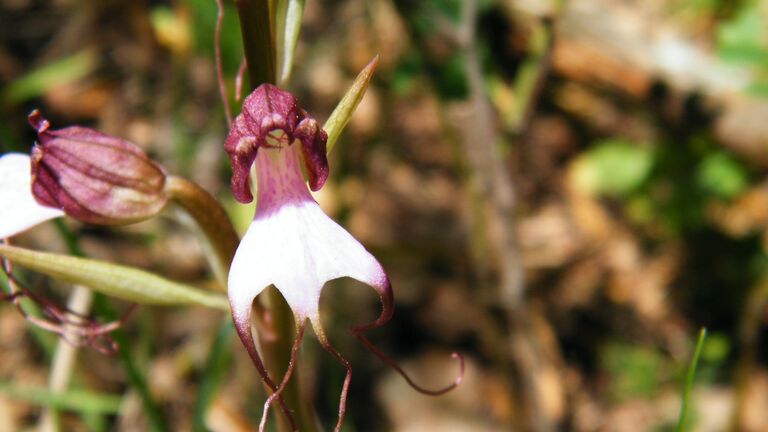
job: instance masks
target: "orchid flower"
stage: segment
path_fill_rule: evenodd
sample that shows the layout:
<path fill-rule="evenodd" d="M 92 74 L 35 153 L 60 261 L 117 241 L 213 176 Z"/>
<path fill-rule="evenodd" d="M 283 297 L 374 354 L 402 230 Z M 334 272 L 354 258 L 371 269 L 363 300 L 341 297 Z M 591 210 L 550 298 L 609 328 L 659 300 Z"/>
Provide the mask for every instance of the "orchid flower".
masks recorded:
<path fill-rule="evenodd" d="M 336 431 L 340 429 L 344 417 L 347 394 L 351 376 L 351 365 L 330 344 L 321 323 L 319 301 L 323 286 L 327 281 L 343 277 L 353 278 L 372 287 L 379 295 L 383 308 L 378 318 L 370 324 L 353 327 L 352 332 L 367 347 L 404 375 L 403 371 L 370 344 L 360 332 L 383 325 L 392 317 L 394 304 L 393 291 L 388 277 L 381 264 L 352 236 L 323 212 L 309 191 L 318 191 L 326 181 L 329 172 L 326 150 L 327 136 L 314 119 L 298 106 L 293 95 L 270 84 L 262 84 L 244 100 L 242 112 L 234 120 L 225 143 L 233 171 L 231 186 L 235 198 L 244 204 L 253 200 L 249 182 L 251 168 L 255 166 L 256 200 L 255 215 L 235 254 L 229 273 L 228 292 L 234 322 L 239 336 L 264 380 L 273 392 L 265 403 L 260 429 L 263 430 L 270 404 L 277 399 L 290 378 L 306 321 L 311 324 L 323 348 L 345 367 L 346 374 L 341 393 Z M 284 298 L 294 314 L 297 331 L 288 368 L 279 386 L 268 376 L 254 342 L 251 327 L 251 310 L 255 297 L 270 285 L 274 285 Z M 429 394 L 440 394 L 455 387 L 460 378 L 447 388 L 433 392 L 421 389 L 406 377 L 409 383 Z M 305 169 L 308 185 L 303 175 Z"/>

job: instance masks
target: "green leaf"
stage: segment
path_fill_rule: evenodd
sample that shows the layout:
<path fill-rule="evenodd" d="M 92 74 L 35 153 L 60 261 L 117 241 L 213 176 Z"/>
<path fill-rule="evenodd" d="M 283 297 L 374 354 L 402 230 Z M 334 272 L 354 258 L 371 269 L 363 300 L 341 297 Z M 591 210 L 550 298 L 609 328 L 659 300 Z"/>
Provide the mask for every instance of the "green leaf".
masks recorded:
<path fill-rule="evenodd" d="M 764 66 L 768 65 L 766 58 L 768 51 L 768 32 L 764 23 L 765 19 L 756 3 L 746 7 L 732 19 L 719 27 L 717 34 L 717 43 L 719 55 L 726 60 L 730 61 Z"/>
<path fill-rule="evenodd" d="M 722 151 L 708 155 L 697 168 L 696 179 L 699 186 L 704 190 L 720 198 L 728 199 L 734 197 L 743 191 L 747 187 L 748 181 L 746 172 L 740 163 Z"/>
<path fill-rule="evenodd" d="M 80 390 L 71 390 L 64 392 L 52 392 L 45 388 L 4 382 L 0 382 L 0 394 L 11 399 L 20 400 L 31 403 L 63 410 L 90 413 L 118 414 L 120 408 L 122 397 L 115 395 L 103 394 Z"/>
<path fill-rule="evenodd" d="M 305 5 L 305 0 L 276 0 L 276 17 L 275 28 L 276 50 L 278 73 L 277 75 L 279 84 L 285 86 L 290 77 L 292 69 L 295 49 L 299 36 L 304 7 Z"/>
<path fill-rule="evenodd" d="M 654 160 L 653 150 L 647 146 L 639 145 L 620 140 L 608 140 L 597 144 L 584 153 L 575 161 L 571 174 L 575 186 L 584 192 L 592 194 L 602 194 L 619 197 L 624 196 L 638 188 L 649 176 Z"/>
<path fill-rule="evenodd" d="M 146 271 L 106 262 L 71 256 L 36 251 L 0 244 L 0 256 L 10 260 L 15 264 L 25 267 L 64 282 L 85 285 L 93 290 L 110 296 L 137 303 L 159 305 L 194 304 L 229 311 L 229 306 L 226 297 L 220 294 L 210 293 L 162 278 Z"/>
<path fill-rule="evenodd" d="M 16 103 L 36 97 L 54 88 L 80 79 L 92 71 L 96 64 L 96 57 L 93 52 L 85 50 L 34 70 L 10 83 L 2 93 L 2 99 L 12 103 Z"/>
<path fill-rule="evenodd" d="M 350 88 L 343 97 L 325 123 L 323 127 L 328 136 L 327 145 L 327 151 L 329 154 L 344 128 L 349 121 L 355 109 L 364 96 L 376 67 L 379 59 L 378 55 L 372 59 L 358 75 Z"/>
<path fill-rule="evenodd" d="M 752 96 L 764 98 L 768 98 L 768 79 L 762 79 L 749 84 L 746 90 L 747 94 Z M 768 56 L 768 54 L 765 55 Z"/>

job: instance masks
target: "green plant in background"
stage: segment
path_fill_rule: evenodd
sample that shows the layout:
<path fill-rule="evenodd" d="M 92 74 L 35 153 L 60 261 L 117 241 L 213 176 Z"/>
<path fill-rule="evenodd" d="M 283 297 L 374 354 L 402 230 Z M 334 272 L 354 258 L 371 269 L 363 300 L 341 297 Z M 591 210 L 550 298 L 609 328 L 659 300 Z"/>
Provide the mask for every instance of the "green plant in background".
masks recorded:
<path fill-rule="evenodd" d="M 742 164 L 726 153 L 718 151 L 707 154 L 701 161 L 696 170 L 696 181 L 701 190 L 714 197 L 722 199 L 733 199 L 743 192 L 748 183 L 747 175 Z"/>
<path fill-rule="evenodd" d="M 754 73 L 753 82 L 746 91 L 757 96 L 768 96 L 768 30 L 764 24 L 768 18 L 768 10 L 761 1 L 745 1 L 744 4 L 730 20 L 720 24 L 717 34 L 717 45 L 719 54 L 724 60 L 749 67 Z"/>
<path fill-rule="evenodd" d="M 645 398 L 651 398 L 656 394 L 659 384 L 668 379 L 669 367 L 668 361 L 654 348 L 631 345 L 625 343 L 611 342 L 606 345 L 601 352 L 601 366 L 609 375 L 611 380 L 609 393 L 612 399 L 618 402 L 640 397 Z"/>
<path fill-rule="evenodd" d="M 572 183 L 584 193 L 607 196 L 617 198 L 626 198 L 632 193 L 637 191 L 648 179 L 654 165 L 654 151 L 647 145 L 637 144 L 618 139 L 613 139 L 595 143 L 575 161 L 571 177 Z"/>
<path fill-rule="evenodd" d="M 597 141 L 577 157 L 572 163 L 569 175 L 570 183 L 582 193 L 594 196 L 611 198 L 624 204 L 624 209 L 631 220 L 642 225 L 661 223 L 668 230 L 691 229 L 706 223 L 704 216 L 706 206 L 713 201 L 731 201 L 744 192 L 750 181 L 750 174 L 745 164 L 725 151 L 715 148 L 711 140 L 694 136 L 681 144 L 667 145 L 658 144 L 652 145 L 636 143 L 621 139 L 610 139 Z"/>

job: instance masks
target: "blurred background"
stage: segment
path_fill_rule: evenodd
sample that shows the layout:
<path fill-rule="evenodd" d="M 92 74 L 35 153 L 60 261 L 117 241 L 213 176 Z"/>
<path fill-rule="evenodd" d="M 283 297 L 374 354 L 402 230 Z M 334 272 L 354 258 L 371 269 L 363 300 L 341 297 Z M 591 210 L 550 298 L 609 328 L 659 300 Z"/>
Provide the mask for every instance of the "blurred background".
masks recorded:
<path fill-rule="evenodd" d="M 425 385 L 448 384 L 457 371 L 449 355 L 454 349 L 466 355 L 468 371 L 461 388 L 436 399 L 417 394 L 344 331 L 348 324 L 370 321 L 378 312 L 378 299 L 370 289 L 346 280 L 327 284 L 321 303 L 330 339 L 350 359 L 354 369 L 346 430 L 353 431 L 657 431 L 672 430 L 678 418 L 683 379 L 700 327 L 709 329 L 690 401 L 693 431 L 768 431 L 768 25 L 768 2 L 757 0 L 308 0 L 291 88 L 303 107 L 323 122 L 360 69 L 377 53 L 382 58 L 367 94 L 330 158 L 332 176 L 316 199 L 380 259 L 394 283 L 397 305 L 393 320 L 370 337 Z M 254 208 L 235 204 L 228 190 L 230 170 L 222 145 L 227 128 L 217 90 L 213 59 L 214 0 L 0 0 L 0 143 L 3 151 L 28 151 L 35 138 L 25 115 L 38 107 L 56 128 L 80 123 L 136 142 L 173 173 L 191 178 L 226 203 L 239 229 L 246 228 Z M 44 391 L 56 337 L 31 329 L 11 304 L 0 305 L 0 431 L 34 430 L 45 404 L 64 407 L 63 430 L 144 431 L 165 424 L 168 430 L 254 430 L 264 398 L 257 374 L 222 313 L 196 308 L 139 308 L 116 337 L 123 351 L 115 358 L 82 348 L 71 386 L 89 395 L 63 406 Z M 66 222 L 86 255 L 132 265 L 204 287 L 211 280 L 195 235 L 170 217 L 112 230 Z M 302 373 L 324 426 L 333 424 L 344 371 L 308 336 L 302 349 Z M 231 93 L 242 54 L 239 25 L 232 2 L 226 2 L 222 47 L 226 81 Z M 17 238 L 23 246 L 66 253 L 68 241 L 52 223 Z M 23 275 L 33 289 L 65 303 L 69 289 L 29 272 Z M 93 314 L 102 322 L 128 306 L 120 301 L 99 298 Z"/>

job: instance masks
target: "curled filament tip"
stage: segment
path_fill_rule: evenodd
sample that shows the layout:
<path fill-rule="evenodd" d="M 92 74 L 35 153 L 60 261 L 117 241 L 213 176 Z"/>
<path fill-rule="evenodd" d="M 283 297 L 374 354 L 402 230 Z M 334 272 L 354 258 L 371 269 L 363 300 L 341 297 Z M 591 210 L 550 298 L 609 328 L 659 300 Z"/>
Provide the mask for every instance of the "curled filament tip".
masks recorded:
<path fill-rule="evenodd" d="M 435 396 L 442 395 L 456 388 L 463 380 L 465 369 L 465 362 L 463 356 L 455 352 L 450 355 L 458 362 L 458 373 L 452 382 L 445 387 L 438 389 L 428 389 L 416 384 L 404 370 L 393 360 L 379 350 L 361 333 L 379 327 L 387 323 L 392 316 L 394 307 L 394 298 L 389 280 L 384 280 L 382 284 L 373 287 L 379 292 L 382 309 L 376 320 L 367 324 L 350 327 L 351 333 L 369 350 L 385 363 L 399 373 L 413 389 L 423 394 Z M 320 343 L 324 350 L 331 354 L 346 370 L 346 374 L 340 395 L 339 404 L 338 420 L 334 430 L 336 432 L 340 431 L 346 411 L 346 405 L 352 373 L 351 365 L 329 342 L 318 320 L 312 320 L 313 327 Z"/>
<path fill-rule="evenodd" d="M 391 367 L 400 374 L 413 389 L 423 394 L 435 396 L 442 395 L 456 388 L 463 380 L 465 369 L 465 364 L 463 356 L 455 351 L 451 356 L 458 362 L 459 369 L 457 374 L 452 383 L 440 389 L 433 390 L 427 389 L 415 383 L 405 371 L 393 360 L 373 345 L 362 333 L 369 330 L 377 328 L 385 324 L 392 317 L 394 308 L 394 298 L 392 288 L 388 280 L 379 291 L 382 306 L 382 310 L 378 318 L 374 321 L 368 324 L 350 327 L 350 332 L 370 351 L 386 364 Z"/>
<path fill-rule="evenodd" d="M 452 383 L 442 388 L 433 390 L 427 389 L 415 383 L 411 377 L 393 360 L 377 348 L 363 335 L 353 330 L 352 333 L 363 345 L 383 362 L 398 372 L 413 389 L 423 394 L 433 396 L 438 396 L 446 393 L 454 389 L 459 386 L 463 379 L 465 371 L 465 362 L 463 356 L 456 352 L 452 352 L 451 357 L 457 361 L 459 368 L 458 372 Z"/>

